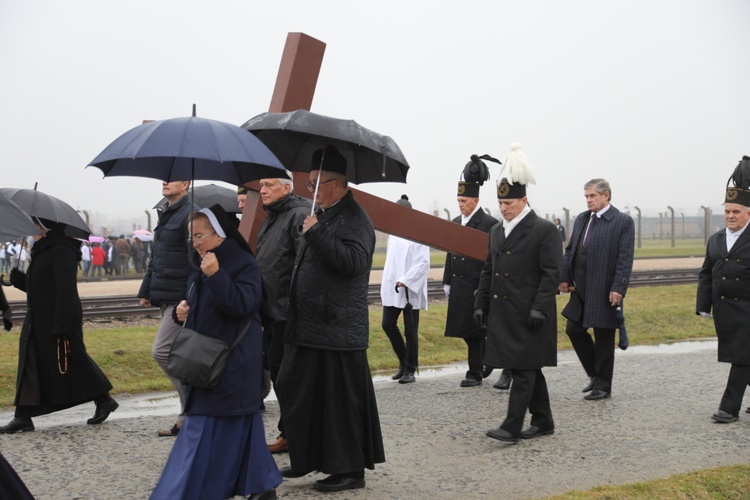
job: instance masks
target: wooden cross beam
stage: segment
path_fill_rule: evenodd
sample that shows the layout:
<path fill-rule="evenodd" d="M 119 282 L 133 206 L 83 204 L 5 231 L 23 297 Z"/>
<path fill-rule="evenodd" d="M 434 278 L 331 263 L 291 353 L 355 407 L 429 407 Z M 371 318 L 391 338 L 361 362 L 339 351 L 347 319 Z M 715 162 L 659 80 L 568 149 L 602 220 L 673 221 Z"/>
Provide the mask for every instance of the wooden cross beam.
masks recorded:
<path fill-rule="evenodd" d="M 369 214 L 376 229 L 386 233 L 395 235 L 439 249 L 479 260 L 485 260 L 488 244 L 488 233 L 462 226 L 438 217 L 408 208 L 351 187 L 356 200 Z M 278 113 L 301 109 L 310 110 L 325 50 L 325 43 L 301 33 L 289 33 L 282 57 L 269 111 Z M 247 184 L 248 194 L 239 229 L 254 250 L 258 230 L 266 215 L 258 191 L 258 182 Z M 295 194 L 311 199 L 311 194 L 306 188 L 309 178 L 307 173 L 294 172 Z M 456 185 L 446 187 L 446 192 L 455 193 Z"/>

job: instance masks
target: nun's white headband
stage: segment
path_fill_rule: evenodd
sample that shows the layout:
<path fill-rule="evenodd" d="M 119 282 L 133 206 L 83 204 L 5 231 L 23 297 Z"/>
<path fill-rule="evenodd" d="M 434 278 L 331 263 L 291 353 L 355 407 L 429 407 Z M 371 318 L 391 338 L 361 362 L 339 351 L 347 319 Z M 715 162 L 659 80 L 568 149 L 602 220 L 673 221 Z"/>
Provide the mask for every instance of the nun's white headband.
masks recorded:
<path fill-rule="evenodd" d="M 214 230 L 219 237 L 226 239 L 226 234 L 214 214 L 210 209 L 206 208 L 202 208 L 198 212 L 205 214 L 208 218 Z"/>

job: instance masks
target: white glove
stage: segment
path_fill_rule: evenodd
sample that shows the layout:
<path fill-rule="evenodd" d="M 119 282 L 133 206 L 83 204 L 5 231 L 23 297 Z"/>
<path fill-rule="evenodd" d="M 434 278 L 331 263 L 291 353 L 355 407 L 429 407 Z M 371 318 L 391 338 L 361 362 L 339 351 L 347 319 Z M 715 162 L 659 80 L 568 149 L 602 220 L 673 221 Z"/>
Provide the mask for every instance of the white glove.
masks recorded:
<path fill-rule="evenodd" d="M 710 314 L 707 312 L 703 312 L 701 311 L 697 313 L 702 317 L 706 318 L 710 318 Z"/>
<path fill-rule="evenodd" d="M 449 284 L 444 284 L 444 291 L 447 299 L 450 295 L 450 288 L 451 288 Z"/>

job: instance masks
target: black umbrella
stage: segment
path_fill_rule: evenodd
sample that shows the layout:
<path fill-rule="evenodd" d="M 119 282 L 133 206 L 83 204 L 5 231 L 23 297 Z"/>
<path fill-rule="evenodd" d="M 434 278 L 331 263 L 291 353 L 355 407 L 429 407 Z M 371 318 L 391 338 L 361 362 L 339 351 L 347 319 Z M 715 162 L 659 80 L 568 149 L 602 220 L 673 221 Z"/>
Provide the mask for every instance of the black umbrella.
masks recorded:
<path fill-rule="evenodd" d="M 193 202 L 198 206 L 202 208 L 208 208 L 215 204 L 219 204 L 227 213 L 241 213 L 238 202 L 237 195 L 238 191 L 212 184 L 207 185 L 198 186 L 193 189 Z M 165 197 L 155 207 L 161 207 L 166 201 Z"/>
<path fill-rule="evenodd" d="M 88 164 L 101 169 L 105 176 L 133 176 L 159 179 L 163 181 L 208 180 L 222 181 L 239 186 L 256 179 L 281 177 L 284 173 L 284 167 L 274 155 L 263 143 L 243 129 L 232 124 L 196 117 L 194 105 L 193 116 L 145 123 L 130 130 L 116 139 Z"/>
<path fill-rule="evenodd" d="M 304 110 L 298 110 L 287 113 L 263 113 L 247 121 L 243 127 L 257 136 L 279 159 L 283 165 L 292 171 L 309 172 L 312 166 L 313 151 L 333 144 L 347 160 L 347 180 L 355 184 L 374 182 L 405 182 L 409 166 L 399 147 L 391 138 L 372 131 L 351 120 L 344 120 L 321 115 Z"/>
<path fill-rule="evenodd" d="M 64 232 L 69 237 L 87 240 L 92 231 L 77 211 L 64 201 L 34 189 L 0 188 L 0 194 L 11 200 L 30 216 L 49 220 L 55 222 L 66 224 Z"/>
<path fill-rule="evenodd" d="M 0 218 L 0 243 L 25 236 L 40 234 L 39 230 L 35 225 L 29 215 L 15 203 L 3 195 L 0 195 L 0 213 L 2 213 L 2 218 Z"/>

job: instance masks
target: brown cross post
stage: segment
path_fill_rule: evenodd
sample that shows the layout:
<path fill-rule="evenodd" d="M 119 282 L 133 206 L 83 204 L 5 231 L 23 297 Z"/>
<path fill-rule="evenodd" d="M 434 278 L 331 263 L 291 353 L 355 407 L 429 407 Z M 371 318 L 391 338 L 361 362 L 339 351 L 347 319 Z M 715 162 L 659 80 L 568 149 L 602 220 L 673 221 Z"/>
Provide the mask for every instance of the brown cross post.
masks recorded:
<path fill-rule="evenodd" d="M 395 235 L 439 249 L 483 261 L 487 255 L 488 233 L 459 225 L 447 220 L 420 212 L 350 187 L 357 201 L 368 213 L 376 230 Z M 289 33 L 282 57 L 269 112 L 286 112 L 302 109 L 310 111 L 325 48 L 324 43 L 302 33 Z M 248 194 L 239 229 L 254 250 L 258 228 L 266 216 L 258 191 L 258 182 L 247 184 Z M 306 188 L 309 179 L 306 173 L 294 172 L 295 194 L 311 199 L 311 194 Z M 456 184 L 445 187 L 446 196 L 455 199 Z"/>

